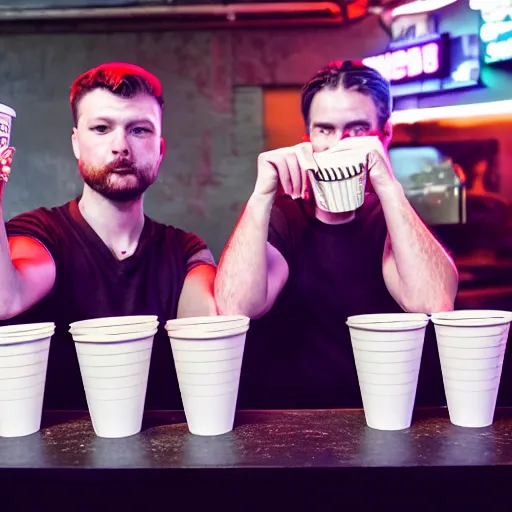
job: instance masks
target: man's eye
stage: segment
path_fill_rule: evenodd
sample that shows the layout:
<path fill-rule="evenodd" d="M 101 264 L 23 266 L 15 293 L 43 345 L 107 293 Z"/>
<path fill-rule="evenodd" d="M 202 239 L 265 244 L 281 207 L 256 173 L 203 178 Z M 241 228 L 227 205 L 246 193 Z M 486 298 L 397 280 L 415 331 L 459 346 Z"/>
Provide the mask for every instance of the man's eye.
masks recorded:
<path fill-rule="evenodd" d="M 103 125 L 99 125 L 92 128 L 90 129 L 93 131 L 99 133 L 105 133 L 107 130 L 108 129 L 107 126 Z"/>
<path fill-rule="evenodd" d="M 351 128 L 349 131 L 350 136 L 364 136 L 368 131 L 367 127 L 363 126 L 358 126 Z"/>
<path fill-rule="evenodd" d="M 133 133 L 136 135 L 139 135 L 147 133 L 152 133 L 150 132 L 152 131 L 147 128 L 141 127 L 137 127 L 133 129 Z"/>

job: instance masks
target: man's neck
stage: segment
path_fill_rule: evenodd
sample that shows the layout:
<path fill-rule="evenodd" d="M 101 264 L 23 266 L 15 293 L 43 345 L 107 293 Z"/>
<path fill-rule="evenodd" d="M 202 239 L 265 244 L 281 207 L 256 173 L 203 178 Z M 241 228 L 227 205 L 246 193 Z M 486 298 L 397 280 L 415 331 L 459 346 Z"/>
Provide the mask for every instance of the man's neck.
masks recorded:
<path fill-rule="evenodd" d="M 336 213 L 327 212 L 320 209 L 315 204 L 315 217 L 323 223 L 332 225 L 345 224 L 351 221 L 355 218 L 355 211 Z"/>
<path fill-rule="evenodd" d="M 118 259 L 123 259 L 130 256 L 135 252 L 144 224 L 143 201 L 142 196 L 132 201 L 126 202 L 115 202 L 104 197 L 85 184 L 83 194 L 79 203 L 79 210 L 86 221 Z"/>

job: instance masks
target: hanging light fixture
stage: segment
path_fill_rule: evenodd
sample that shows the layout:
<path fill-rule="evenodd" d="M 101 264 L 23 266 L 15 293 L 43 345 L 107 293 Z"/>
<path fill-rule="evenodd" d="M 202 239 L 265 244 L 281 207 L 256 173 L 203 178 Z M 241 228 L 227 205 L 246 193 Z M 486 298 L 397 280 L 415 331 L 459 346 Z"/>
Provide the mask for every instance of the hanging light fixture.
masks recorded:
<path fill-rule="evenodd" d="M 405 15 L 412 15 L 427 12 L 433 11 L 454 3 L 458 0 L 416 0 L 392 9 L 392 16 L 395 17 Z"/>

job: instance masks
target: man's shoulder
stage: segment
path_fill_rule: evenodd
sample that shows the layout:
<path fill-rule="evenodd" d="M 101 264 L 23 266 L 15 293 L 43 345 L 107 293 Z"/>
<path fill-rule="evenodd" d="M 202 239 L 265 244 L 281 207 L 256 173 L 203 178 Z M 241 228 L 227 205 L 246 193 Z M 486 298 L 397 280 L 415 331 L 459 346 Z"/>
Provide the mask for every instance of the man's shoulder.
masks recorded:
<path fill-rule="evenodd" d="M 148 232 L 151 239 L 168 242 L 172 244 L 180 243 L 183 247 L 187 247 L 190 245 L 202 245 L 206 248 L 204 242 L 200 236 L 195 233 L 176 226 L 171 224 L 166 224 L 156 220 L 146 215 L 144 216 L 149 227 Z"/>
<path fill-rule="evenodd" d="M 70 206 L 72 202 L 71 201 L 62 205 L 51 207 L 42 206 L 16 215 L 7 221 L 6 225 L 8 229 L 15 229 L 16 227 L 29 226 L 39 226 L 49 228 L 60 226 L 65 218 L 69 216 Z"/>
<path fill-rule="evenodd" d="M 163 222 L 155 220 L 147 215 L 145 215 L 145 220 L 149 227 L 149 232 L 152 238 L 159 238 L 174 239 L 182 237 L 188 233 L 184 230 L 172 224 L 167 224 Z"/>

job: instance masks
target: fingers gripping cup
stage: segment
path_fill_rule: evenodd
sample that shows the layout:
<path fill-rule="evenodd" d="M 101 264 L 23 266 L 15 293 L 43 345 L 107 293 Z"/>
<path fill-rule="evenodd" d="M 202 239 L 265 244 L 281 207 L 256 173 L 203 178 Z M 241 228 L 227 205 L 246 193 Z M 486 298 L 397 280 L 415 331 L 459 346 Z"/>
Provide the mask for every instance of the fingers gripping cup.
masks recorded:
<path fill-rule="evenodd" d="M 12 119 L 16 117 L 15 111 L 11 108 L 7 106 L 0 103 L 0 154 L 8 147 L 9 147 L 11 131 L 12 123 Z"/>
<path fill-rule="evenodd" d="M 371 151 L 378 149 L 379 142 L 377 137 L 355 137 L 341 140 L 336 146 L 328 150 L 312 154 L 318 168 L 309 170 L 309 177 L 317 206 L 322 210 L 333 213 L 338 213 L 354 211 L 360 207 L 364 201 L 368 169 L 368 156 Z"/>

